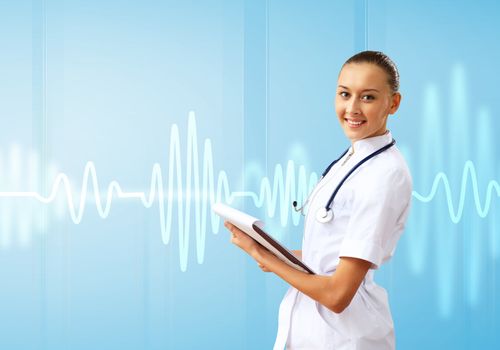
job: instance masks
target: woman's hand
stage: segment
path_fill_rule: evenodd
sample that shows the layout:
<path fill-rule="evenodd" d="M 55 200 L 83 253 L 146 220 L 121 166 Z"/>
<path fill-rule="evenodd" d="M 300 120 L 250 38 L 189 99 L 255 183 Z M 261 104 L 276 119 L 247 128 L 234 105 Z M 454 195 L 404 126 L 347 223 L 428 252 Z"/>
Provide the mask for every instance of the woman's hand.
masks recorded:
<path fill-rule="evenodd" d="M 224 225 L 231 233 L 231 243 L 233 243 L 253 257 L 257 249 L 258 243 L 249 236 L 244 232 L 234 225 L 225 220 Z"/>
<path fill-rule="evenodd" d="M 243 250 L 253 258 L 256 260 L 260 268 L 265 272 L 270 272 L 260 261 L 260 247 L 258 243 L 244 232 L 234 225 L 225 220 L 224 225 L 231 233 L 231 243 L 236 245 Z"/>
<path fill-rule="evenodd" d="M 260 263 L 258 263 L 259 269 L 260 267 L 262 271 L 265 272 L 271 272 L 271 270 L 270 270 L 266 267 Z"/>

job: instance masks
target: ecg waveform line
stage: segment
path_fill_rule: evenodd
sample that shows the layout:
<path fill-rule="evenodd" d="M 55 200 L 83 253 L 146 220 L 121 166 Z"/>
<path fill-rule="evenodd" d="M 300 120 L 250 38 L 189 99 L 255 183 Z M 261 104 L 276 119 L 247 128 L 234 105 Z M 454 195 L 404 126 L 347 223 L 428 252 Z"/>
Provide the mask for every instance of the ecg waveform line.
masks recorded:
<path fill-rule="evenodd" d="M 18 235 L 18 242 L 22 245 L 26 245 L 30 242 L 32 228 L 41 231 L 45 230 L 53 218 L 47 212 L 41 211 L 39 206 L 34 203 L 26 203 L 22 200 L 14 199 L 8 202 L 4 201 L 0 202 L 0 247 L 6 247 L 10 246 L 12 239 L 13 227 L 16 227 Z M 34 194 L 40 187 L 40 178 L 41 170 L 40 159 L 37 153 L 33 151 L 23 153 L 18 145 L 15 144 L 10 147 L 10 152 L 6 154 L 0 153 L 0 189 L 0 194 L 9 192 L 1 192 L 5 188 L 18 190 L 22 188 L 32 189 Z M 58 173 L 56 164 L 50 163 L 43 167 L 48 178 L 53 177 Z M 63 209 L 56 200 L 54 207 L 55 210 L 50 214 L 55 214 L 55 218 L 61 218 L 63 214 Z M 10 191 L 10 193 L 17 193 L 21 199 L 26 196 L 26 191 L 22 192 L 16 192 Z M 21 160 L 27 160 L 26 164 Z"/>
<path fill-rule="evenodd" d="M 238 197 L 246 197 L 251 199 L 256 207 L 266 209 L 268 217 L 274 217 L 278 209 L 282 226 L 286 226 L 291 215 L 293 225 L 299 225 L 300 214 L 292 210 L 290 204 L 294 199 L 304 200 L 317 181 L 318 175 L 313 171 L 308 176 L 304 166 L 297 167 L 293 161 L 288 161 L 285 172 L 279 163 L 275 167 L 272 182 L 267 176 L 261 179 L 259 192 L 245 191 L 231 191 L 227 173 L 222 170 L 215 176 L 211 139 L 205 139 L 200 174 L 200 163 L 196 121 L 194 112 L 190 112 L 188 117 L 187 140 L 186 175 L 184 180 L 182 169 L 181 144 L 178 126 L 173 124 L 170 131 L 170 139 L 167 184 L 165 189 L 162 170 L 159 163 L 155 163 L 152 168 L 149 191 L 125 191 L 116 180 L 110 182 L 102 197 L 95 164 L 90 161 L 86 163 L 83 173 L 83 180 L 78 201 L 75 201 L 69 178 L 66 174 L 60 173 L 56 176 L 48 196 L 44 196 L 35 191 L 12 191 L 0 192 L 0 197 L 9 198 L 31 198 L 45 204 L 53 203 L 61 191 L 65 194 L 67 207 L 73 222 L 77 225 L 82 221 L 90 193 L 94 193 L 94 201 L 100 218 L 107 218 L 111 210 L 113 199 L 138 199 L 145 208 L 151 208 L 157 199 L 162 241 L 166 245 L 170 242 L 172 231 L 174 204 L 177 208 L 178 240 L 180 265 L 182 272 L 187 270 L 192 215 L 191 211 L 194 204 L 194 215 L 197 261 L 201 264 L 204 258 L 207 223 L 207 213 L 210 213 L 212 233 L 218 232 L 220 222 L 217 216 L 211 212 L 209 205 L 214 202 L 224 200 L 230 204 Z M 475 206 L 479 215 L 484 218 L 489 212 L 494 190 L 500 197 L 500 187 L 497 181 L 489 181 L 484 205 L 481 205 L 476 171 L 474 165 L 470 160 L 464 164 L 458 205 L 456 210 L 452 200 L 452 191 L 447 175 L 440 171 L 435 177 L 430 193 L 425 196 L 413 190 L 413 196 L 426 204 L 434 199 L 442 182 L 444 187 L 450 219 L 457 224 L 463 216 L 468 181 L 472 183 Z"/>
<path fill-rule="evenodd" d="M 32 198 L 44 204 L 53 203 L 61 191 L 65 194 L 67 206 L 72 221 L 76 224 L 80 224 L 83 218 L 90 193 L 94 194 L 95 206 L 100 217 L 104 219 L 108 217 L 112 206 L 113 198 L 124 199 L 139 199 L 145 208 L 150 208 L 157 199 L 162 239 L 165 245 L 170 242 L 172 230 L 174 204 L 177 204 L 180 260 L 181 270 L 185 271 L 187 267 L 191 226 L 191 209 L 193 202 L 195 207 L 194 213 L 197 259 L 199 263 L 203 263 L 205 247 L 207 212 L 211 213 L 212 232 L 218 233 L 219 220 L 208 207 L 210 203 L 224 199 L 231 204 L 236 197 L 250 197 L 259 208 L 266 205 L 270 218 L 275 215 L 276 208 L 288 208 L 280 211 L 282 225 L 287 225 L 289 206 L 293 198 L 305 196 L 317 179 L 314 173 L 307 179 L 305 168 L 299 166 L 299 188 L 296 192 L 295 166 L 293 161 L 288 162 L 287 171 L 284 177 L 281 165 L 276 166 L 273 187 L 266 177 L 262 182 L 260 194 L 247 191 L 239 191 L 231 192 L 226 171 L 220 171 L 215 182 L 212 147 L 209 139 L 205 140 L 203 153 L 202 178 L 200 186 L 200 168 L 196 122 L 194 112 L 190 112 L 188 120 L 187 145 L 187 162 L 185 184 L 183 179 L 180 135 L 177 125 L 171 127 L 167 187 L 165 191 L 161 164 L 155 163 L 152 169 L 149 192 L 135 191 L 136 192 L 124 191 L 116 179 L 110 182 L 103 198 L 95 165 L 91 160 L 85 164 L 82 185 L 79 195 L 79 200 L 75 200 L 69 177 L 63 173 L 59 173 L 55 178 L 48 196 L 44 196 L 35 191 L 8 191 L 0 192 L 0 197 L 9 198 Z M 298 225 L 301 215 L 294 215 L 293 222 Z"/>
<path fill-rule="evenodd" d="M 426 203 L 433 200 L 439 188 L 439 183 L 442 182 L 445 191 L 449 216 L 453 223 L 458 223 L 462 219 L 465 204 L 468 179 L 470 176 L 473 193 L 474 203 L 478 215 L 482 218 L 484 218 L 488 215 L 492 201 L 493 192 L 496 192 L 497 197 L 500 197 L 500 186 L 498 182 L 494 180 L 490 180 L 487 185 L 486 196 L 483 207 L 481 204 L 476 170 L 474 164 L 469 159 L 465 163 L 463 170 L 458 207 L 456 210 L 452 200 L 452 193 L 450 183 L 447 176 L 444 172 L 440 172 L 435 176 L 430 193 L 427 195 L 423 195 L 413 190 L 413 196 L 417 199 Z"/>

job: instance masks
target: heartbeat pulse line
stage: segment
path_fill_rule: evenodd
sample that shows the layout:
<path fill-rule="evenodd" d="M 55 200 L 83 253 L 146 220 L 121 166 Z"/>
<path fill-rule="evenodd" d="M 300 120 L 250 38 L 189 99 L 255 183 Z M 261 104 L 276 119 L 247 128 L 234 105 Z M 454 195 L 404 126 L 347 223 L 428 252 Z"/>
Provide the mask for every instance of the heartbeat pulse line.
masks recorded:
<path fill-rule="evenodd" d="M 214 172 L 212 146 L 210 139 L 205 139 L 201 169 L 201 181 L 196 121 L 194 112 L 190 112 L 188 117 L 187 146 L 187 161 L 185 183 L 183 183 L 181 156 L 181 146 L 178 126 L 174 123 L 171 128 L 167 185 L 165 190 L 161 166 L 157 163 L 153 164 L 149 192 L 138 191 L 132 192 L 124 191 L 118 182 L 114 180 L 110 182 L 105 193 L 105 200 L 102 199 L 96 168 L 93 162 L 87 162 L 83 174 L 83 182 L 77 206 L 68 176 L 61 172 L 55 177 L 50 194 L 44 197 L 37 192 L 0 192 L 0 198 L 31 198 L 45 204 L 53 203 L 61 189 L 65 192 L 68 209 L 73 222 L 78 225 L 82 220 L 91 190 L 94 195 L 96 208 L 101 218 L 107 218 L 111 209 L 113 198 L 126 199 L 139 199 L 145 208 L 151 208 L 157 199 L 162 240 L 165 245 L 171 241 L 174 203 L 177 205 L 177 214 L 180 266 L 182 271 L 186 271 L 187 267 L 190 237 L 191 207 L 194 202 L 194 214 L 197 261 L 201 264 L 204 258 L 207 223 L 207 213 L 210 212 L 211 226 L 212 232 L 216 234 L 219 228 L 219 218 L 209 209 L 209 204 L 223 199 L 230 204 L 238 197 L 247 197 L 253 200 L 256 207 L 266 209 L 268 217 L 274 217 L 279 208 L 281 225 L 286 226 L 291 215 L 293 225 L 299 225 L 300 214 L 291 210 L 291 203 L 293 199 L 303 200 L 313 188 L 319 176 L 312 171 L 308 177 L 304 166 L 299 166 L 297 179 L 294 161 L 289 161 L 285 172 L 280 164 L 276 165 L 272 185 L 269 178 L 265 177 L 261 180 L 259 193 L 248 191 L 231 191 L 226 171 L 219 171 L 216 179 Z M 476 209 L 479 215 L 484 218 L 489 212 L 494 190 L 500 197 L 500 185 L 494 179 L 488 182 L 485 204 L 481 205 L 475 167 L 471 161 L 467 161 L 464 166 L 458 210 L 454 209 L 448 177 L 442 171 L 436 175 L 430 193 L 424 196 L 413 190 L 413 197 L 425 203 L 430 202 L 436 195 L 440 182 L 443 182 L 451 220 L 455 223 L 459 222 L 463 215 L 468 179 L 471 179 Z"/>
<path fill-rule="evenodd" d="M 493 193 L 495 190 L 497 197 L 500 197 L 500 186 L 498 182 L 494 180 L 490 180 L 487 186 L 485 202 L 482 207 L 481 204 L 476 170 L 472 161 L 467 160 L 463 169 L 459 200 L 457 210 L 455 211 L 452 199 L 451 187 L 447 175 L 440 171 L 435 177 L 430 193 L 427 195 L 422 195 L 415 191 L 413 191 L 413 196 L 417 199 L 425 203 L 430 202 L 436 195 L 440 182 L 444 183 L 443 184 L 446 196 L 449 215 L 453 223 L 459 223 L 462 217 L 465 204 L 465 198 L 467 189 L 468 179 L 470 176 L 472 186 L 474 202 L 477 213 L 481 218 L 485 218 L 488 215 L 491 205 Z"/>
<path fill-rule="evenodd" d="M 266 205 L 270 217 L 274 216 L 277 207 L 288 208 L 293 198 L 303 198 L 318 179 L 314 173 L 307 180 L 304 166 L 299 167 L 299 190 L 296 192 L 295 167 L 293 160 L 288 162 L 285 182 L 281 165 L 276 165 L 275 180 L 272 187 L 267 178 L 263 180 L 260 195 L 247 191 L 237 191 L 231 192 L 226 171 L 220 171 L 216 180 L 214 172 L 212 146 L 210 139 L 205 139 L 200 182 L 200 168 L 196 122 L 194 112 L 190 112 L 188 119 L 187 146 L 187 162 L 185 184 L 183 178 L 181 160 L 181 146 L 178 126 L 173 123 L 170 134 L 170 142 L 167 187 L 164 189 L 164 181 L 160 164 L 156 163 L 153 165 L 149 192 L 138 191 L 134 192 L 124 191 L 119 183 L 114 180 L 109 183 L 103 201 L 94 162 L 88 161 L 84 169 L 82 186 L 77 204 L 67 175 L 61 172 L 56 176 L 49 195 L 45 196 L 33 191 L 0 192 L 0 197 L 9 198 L 32 198 L 44 204 L 54 203 L 60 191 L 64 191 L 69 212 L 73 222 L 78 225 L 82 220 L 90 193 L 94 193 L 95 205 L 101 218 L 107 218 L 111 210 L 113 198 L 124 199 L 139 199 L 145 208 L 150 208 L 158 199 L 158 206 L 162 239 L 165 245 L 171 241 L 174 203 L 177 205 L 177 219 L 181 270 L 186 271 L 187 267 L 190 237 L 191 207 L 194 202 L 194 209 L 197 261 L 201 264 L 204 259 L 207 224 L 207 211 L 211 213 L 211 227 L 213 233 L 217 233 L 219 228 L 219 219 L 208 207 L 212 202 L 224 200 L 231 204 L 236 197 L 251 197 L 258 208 Z M 280 211 L 282 224 L 286 225 L 288 218 L 288 209 Z M 293 221 L 297 226 L 301 215 L 295 215 Z"/>

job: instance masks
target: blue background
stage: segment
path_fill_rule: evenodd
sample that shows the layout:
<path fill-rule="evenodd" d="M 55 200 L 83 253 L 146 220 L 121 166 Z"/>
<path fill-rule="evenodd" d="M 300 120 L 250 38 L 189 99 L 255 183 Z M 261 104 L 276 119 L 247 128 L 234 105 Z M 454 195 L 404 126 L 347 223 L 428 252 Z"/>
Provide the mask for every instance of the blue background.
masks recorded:
<path fill-rule="evenodd" d="M 21 0 L 0 2 L 0 193 L 0 347 L 7 349 L 199 349 L 265 349 L 273 346 L 279 302 L 288 286 L 274 275 L 262 273 L 251 259 L 230 244 L 228 235 L 206 205 L 218 197 L 264 219 L 270 232 L 291 248 L 300 248 L 303 220 L 289 209 L 292 199 L 302 199 L 326 165 L 349 145 L 337 123 L 333 103 L 338 71 L 348 56 L 365 49 L 384 50 L 399 66 L 403 99 L 399 112 L 390 118 L 389 126 L 410 166 L 415 188 L 410 219 L 393 260 L 376 273 L 376 281 L 388 289 L 399 349 L 489 349 L 499 347 L 499 260 L 498 197 L 500 193 L 496 110 L 500 54 L 499 5 L 492 1 L 408 1 L 384 0 L 326 1 L 101 1 Z M 143 193 L 145 199 L 123 197 L 123 193 Z M 57 174 L 64 174 L 64 181 L 56 181 Z"/>

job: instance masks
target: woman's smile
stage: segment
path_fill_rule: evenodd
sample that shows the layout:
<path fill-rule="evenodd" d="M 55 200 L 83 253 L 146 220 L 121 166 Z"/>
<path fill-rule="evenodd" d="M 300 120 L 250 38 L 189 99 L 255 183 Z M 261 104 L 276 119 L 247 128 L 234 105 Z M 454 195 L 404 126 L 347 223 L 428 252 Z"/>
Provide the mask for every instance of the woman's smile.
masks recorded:
<path fill-rule="evenodd" d="M 360 128 L 367 122 L 363 120 L 358 120 L 346 118 L 344 118 L 345 121 L 350 128 L 355 129 Z"/>

